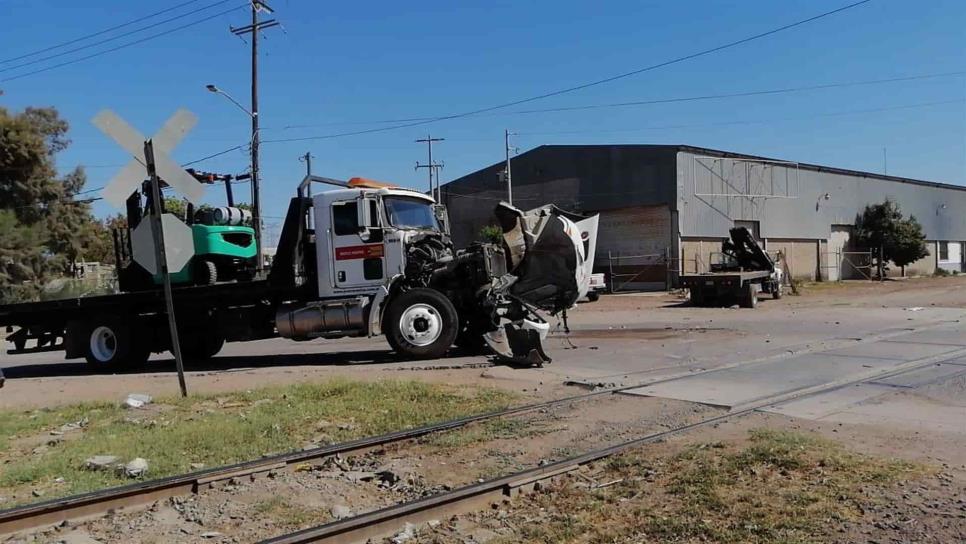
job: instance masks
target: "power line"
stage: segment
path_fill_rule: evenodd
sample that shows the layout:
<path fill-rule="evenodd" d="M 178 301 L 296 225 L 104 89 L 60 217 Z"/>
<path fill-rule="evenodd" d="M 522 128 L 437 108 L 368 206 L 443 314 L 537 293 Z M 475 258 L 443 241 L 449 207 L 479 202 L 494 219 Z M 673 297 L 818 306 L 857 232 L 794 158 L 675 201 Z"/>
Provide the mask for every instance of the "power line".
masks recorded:
<path fill-rule="evenodd" d="M 182 164 L 182 166 L 187 166 L 208 160 L 231 152 L 237 150 L 245 148 L 249 144 L 242 144 L 202 157 Z"/>
<path fill-rule="evenodd" d="M 806 120 L 814 118 L 844 116 L 857 114 L 904 110 L 953 104 L 962 104 L 966 101 L 963 97 L 958 99 L 873 108 L 858 109 L 816 114 L 808 116 L 788 117 L 769 119 L 747 120 L 728 121 L 712 123 L 672 125 L 601 130 L 590 129 L 586 130 L 535 132 L 527 132 L 517 133 L 521 136 L 548 135 L 584 134 L 597 133 L 613 133 L 658 130 L 666 130 L 688 128 L 700 128 L 717 126 L 743 125 L 769 123 L 779 121 L 789 121 Z"/>
<path fill-rule="evenodd" d="M 216 6 L 229 2 L 231 0 L 220 0 L 215 2 L 180 15 L 175 16 L 155 23 L 95 42 L 83 45 L 64 51 L 0 69 L 0 73 L 18 69 L 40 63 L 104 44 L 155 28 L 176 20 L 184 18 L 209 9 Z"/>
<path fill-rule="evenodd" d="M 16 61 L 43 53 L 95 37 L 114 31 L 163 14 L 200 1 L 201 0 L 191 0 L 156 12 L 100 31 L 89 34 L 64 42 L 26 53 L 18 56 L 0 60 L 0 64 Z"/>
<path fill-rule="evenodd" d="M 705 95 L 659 98 L 636 101 L 590 104 L 549 108 L 496 112 L 489 114 L 495 116 L 507 116 L 546 113 L 553 113 L 597 109 L 702 101 L 768 95 L 785 94 L 810 91 L 904 82 L 951 77 L 961 77 L 966 75 L 966 71 L 947 72 L 878 79 L 826 83 L 813 85 Z M 399 122 L 436 119 L 436 117 L 420 117 L 407 119 L 341 122 L 300 125 L 288 125 L 275 130 L 287 130 L 320 126 L 382 124 Z M 272 130 L 270 127 L 261 130 Z"/>
<path fill-rule="evenodd" d="M 901 82 L 966 75 L 966 70 L 949 72 L 898 77 L 894 78 L 839 82 L 815 85 L 721 94 L 686 97 L 674 97 L 628 102 L 584 105 L 569 107 L 534 110 L 522 110 L 507 112 L 501 115 L 521 115 L 541 112 L 556 113 L 577 110 L 681 102 L 712 100 L 728 98 L 801 92 L 812 90 L 816 90 Z M 183 164 L 187 166 L 220 156 L 235 150 L 243 149 L 248 144 L 241 144 Z M 709 125 L 674 125 L 648 128 L 626 129 L 616 129 L 616 132 L 699 127 Z M 524 136 L 528 135 L 586 133 L 586 131 L 559 131 L 557 132 L 524 132 L 519 134 Z M 358 132 L 329 135 L 325 138 L 336 138 L 346 135 L 354 135 Z M 291 141 L 288 139 L 278 139 L 274 140 L 263 140 L 262 143 L 273 143 Z M 388 122 L 386 121 L 358 122 L 359 124 Z M 95 166 L 87 168 L 101 167 Z"/>
<path fill-rule="evenodd" d="M 264 140 L 262 143 L 316 140 L 389 131 L 475 115 L 569 93 L 608 83 L 690 60 L 732 48 L 834 15 L 870 2 L 873 0 L 861 0 L 851 4 L 750 36 L 710 48 L 602 79 L 548 92 L 530 97 L 470 111 L 390 126 L 336 134 L 269 140 Z"/>
<path fill-rule="evenodd" d="M 133 41 L 108 49 L 75 59 L 21 74 L 1 79 L 0 82 L 10 81 L 19 79 L 58 68 L 87 60 L 109 53 L 146 42 L 184 29 L 192 27 L 248 6 L 248 3 L 234 7 L 186 24 Z"/>

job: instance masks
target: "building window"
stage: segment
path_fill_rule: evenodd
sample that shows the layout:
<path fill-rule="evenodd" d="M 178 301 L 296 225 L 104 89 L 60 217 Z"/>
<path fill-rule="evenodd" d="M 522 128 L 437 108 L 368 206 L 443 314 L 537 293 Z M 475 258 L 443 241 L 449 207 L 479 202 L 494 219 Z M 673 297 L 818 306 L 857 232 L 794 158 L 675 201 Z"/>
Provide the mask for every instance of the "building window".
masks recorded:
<path fill-rule="evenodd" d="M 939 244 L 939 261 L 949 261 L 949 253 L 948 242 L 942 241 Z"/>

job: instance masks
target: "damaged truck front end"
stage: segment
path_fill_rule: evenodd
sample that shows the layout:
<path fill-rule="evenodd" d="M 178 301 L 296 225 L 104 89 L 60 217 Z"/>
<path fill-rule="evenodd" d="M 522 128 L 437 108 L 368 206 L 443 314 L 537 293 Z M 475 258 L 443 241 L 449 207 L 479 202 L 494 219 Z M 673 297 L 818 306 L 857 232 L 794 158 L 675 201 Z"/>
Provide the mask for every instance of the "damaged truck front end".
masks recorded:
<path fill-rule="evenodd" d="M 476 243 L 467 248 L 453 251 L 446 240 L 429 237 L 409 246 L 404 284 L 408 288 L 426 287 L 444 293 L 453 303 L 459 318 L 459 331 L 454 342 L 458 347 L 471 352 L 485 351 L 488 347 L 503 360 L 519 364 L 542 365 L 552 361 L 542 347 L 551 327 L 543 315 L 556 315 L 572 307 L 588 290 L 596 242 L 598 216 L 584 217 L 569 213 L 550 205 L 524 212 L 502 202 L 494 212 L 503 233 L 503 243 Z"/>
<path fill-rule="evenodd" d="M 540 313 L 556 315 L 572 307 L 588 291 L 596 244 L 598 216 L 585 217 L 569 213 L 550 205 L 524 212 L 503 202 L 494 211 L 503 233 L 507 275 L 496 282 L 489 294 L 495 313 L 491 322 L 492 328 L 483 335 L 487 345 L 503 359 L 517 363 L 541 366 L 552 361 L 543 348 L 543 341 L 548 337 L 550 326 Z"/>

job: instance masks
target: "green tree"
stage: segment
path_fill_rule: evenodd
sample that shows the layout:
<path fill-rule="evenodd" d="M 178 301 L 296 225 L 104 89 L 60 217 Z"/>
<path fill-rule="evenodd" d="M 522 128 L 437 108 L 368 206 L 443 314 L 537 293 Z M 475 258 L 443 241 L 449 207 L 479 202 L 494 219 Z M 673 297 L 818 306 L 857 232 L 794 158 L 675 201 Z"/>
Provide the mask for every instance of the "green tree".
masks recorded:
<path fill-rule="evenodd" d="M 88 247 L 97 240 L 99 224 L 92 216 L 89 203 L 76 198 L 87 180 L 84 171 L 78 167 L 61 178 L 56 169 L 55 156 L 69 145 L 67 137 L 68 125 L 53 108 L 28 108 L 17 114 L 0 107 L 0 240 L 0 299 L 8 301 L 36 294 L 42 284 L 57 275 L 68 273 L 78 260 L 85 260 Z"/>
<path fill-rule="evenodd" d="M 481 241 L 492 243 L 501 244 L 503 241 L 503 231 L 499 226 L 491 225 L 486 225 L 480 229 L 478 235 Z"/>
<path fill-rule="evenodd" d="M 886 264 L 891 262 L 900 267 L 904 267 L 928 255 L 924 233 L 921 225 L 915 217 L 904 218 L 899 205 L 891 198 L 879 204 L 867 205 L 862 213 L 856 217 L 855 237 L 857 244 L 873 251 L 882 270 L 886 270 Z"/>
<path fill-rule="evenodd" d="M 15 213 L 11 210 L 0 210 L 0 304 L 13 302 L 33 298 L 39 293 L 43 282 L 48 277 L 49 257 L 44 246 L 45 233 L 42 224 L 24 225 L 18 221 Z"/>

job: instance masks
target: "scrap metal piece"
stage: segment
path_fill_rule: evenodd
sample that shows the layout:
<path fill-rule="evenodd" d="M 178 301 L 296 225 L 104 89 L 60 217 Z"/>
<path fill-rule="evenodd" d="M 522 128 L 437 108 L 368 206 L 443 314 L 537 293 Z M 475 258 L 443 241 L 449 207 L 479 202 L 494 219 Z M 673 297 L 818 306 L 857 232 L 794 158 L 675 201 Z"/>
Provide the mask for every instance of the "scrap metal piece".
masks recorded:
<path fill-rule="evenodd" d="M 549 324 L 538 317 L 532 316 L 537 320 L 525 319 L 518 321 L 507 321 L 495 330 L 484 335 L 484 339 L 489 347 L 497 354 L 497 359 L 503 362 L 541 367 L 553 361 L 544 351 L 542 343 L 549 333 Z"/>

